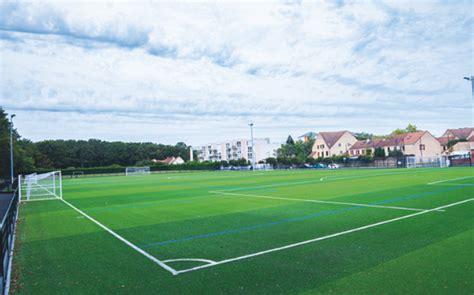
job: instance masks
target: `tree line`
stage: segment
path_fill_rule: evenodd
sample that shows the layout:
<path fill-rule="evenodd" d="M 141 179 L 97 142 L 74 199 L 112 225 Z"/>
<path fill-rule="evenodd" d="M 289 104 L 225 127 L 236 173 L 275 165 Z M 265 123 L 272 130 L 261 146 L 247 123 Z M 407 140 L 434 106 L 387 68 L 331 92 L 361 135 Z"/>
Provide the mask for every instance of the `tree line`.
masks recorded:
<path fill-rule="evenodd" d="M 97 139 L 81 140 L 46 140 L 35 142 L 21 137 L 17 130 L 13 128 L 13 138 L 14 166 L 15 174 L 22 174 L 45 169 L 78 169 L 95 167 L 120 166 L 132 166 L 144 160 L 155 159 L 164 159 L 171 156 L 180 157 L 187 161 L 189 160 L 189 146 L 182 142 L 173 145 L 157 144 L 149 142 L 141 143 L 119 142 L 110 142 Z M 9 179 L 10 175 L 10 123 L 8 114 L 0 106 L 0 143 L 1 179 Z"/>

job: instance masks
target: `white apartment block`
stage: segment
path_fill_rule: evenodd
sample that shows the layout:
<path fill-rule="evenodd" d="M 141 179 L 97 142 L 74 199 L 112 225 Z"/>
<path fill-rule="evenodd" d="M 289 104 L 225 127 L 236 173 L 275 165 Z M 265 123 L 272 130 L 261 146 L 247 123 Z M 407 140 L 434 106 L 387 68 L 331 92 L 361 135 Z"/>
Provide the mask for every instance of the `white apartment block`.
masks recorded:
<path fill-rule="evenodd" d="M 243 158 L 252 161 L 252 148 L 251 140 L 245 139 L 238 139 L 220 143 L 212 143 L 194 147 L 198 154 L 198 161 L 208 161 L 212 162 L 223 161 L 238 160 Z M 256 163 L 270 157 L 276 157 L 277 150 L 282 145 L 278 143 L 271 143 L 269 138 L 254 138 L 255 159 Z"/>

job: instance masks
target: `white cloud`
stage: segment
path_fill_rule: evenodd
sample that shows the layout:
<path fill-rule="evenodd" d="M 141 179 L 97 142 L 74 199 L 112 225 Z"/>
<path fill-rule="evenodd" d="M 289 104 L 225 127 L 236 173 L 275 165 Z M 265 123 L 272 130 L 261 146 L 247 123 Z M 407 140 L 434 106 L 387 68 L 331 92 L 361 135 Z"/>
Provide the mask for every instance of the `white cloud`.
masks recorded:
<path fill-rule="evenodd" d="M 0 4 L 0 62 L 1 104 L 7 111 L 18 112 L 19 133 L 35 140 L 47 138 L 82 138 L 97 137 L 112 140 L 137 140 L 172 142 L 184 140 L 194 143 L 247 135 L 247 122 L 255 121 L 262 134 L 280 140 L 290 133 L 297 135 L 308 130 L 318 131 L 343 128 L 357 131 L 386 132 L 411 122 L 437 133 L 448 127 L 472 125 L 472 102 L 469 86 L 461 77 L 472 73 L 472 3 L 366 3 L 350 2 L 337 7 L 333 2 L 263 3 L 161 3 L 117 4 L 93 3 Z"/>

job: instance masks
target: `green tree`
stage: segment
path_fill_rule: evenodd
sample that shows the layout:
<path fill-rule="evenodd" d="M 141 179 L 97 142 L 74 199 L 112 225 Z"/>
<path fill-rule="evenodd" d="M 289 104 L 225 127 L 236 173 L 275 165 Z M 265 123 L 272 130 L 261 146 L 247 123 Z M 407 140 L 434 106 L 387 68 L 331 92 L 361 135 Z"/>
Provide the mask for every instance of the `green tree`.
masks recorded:
<path fill-rule="evenodd" d="M 267 164 L 271 164 L 272 166 L 276 166 L 277 164 L 277 159 L 273 157 L 268 157 L 270 158 L 265 159 L 265 161 Z"/>
<path fill-rule="evenodd" d="M 403 156 L 403 152 L 399 150 L 392 150 L 394 151 L 390 151 L 388 155 L 390 157 L 399 157 Z"/>
<path fill-rule="evenodd" d="M 375 157 L 385 157 L 385 150 L 383 148 L 379 147 L 377 147 L 376 149 L 375 147 L 374 156 Z"/>
<path fill-rule="evenodd" d="M 410 123 L 407 127 L 403 129 L 399 128 L 392 131 L 391 135 L 397 135 L 404 134 L 412 132 L 416 132 L 419 131 L 416 126 Z"/>
<path fill-rule="evenodd" d="M 10 126 L 9 115 L 0 106 L 0 170 L 0 189 L 2 189 L 2 184 L 10 182 L 11 178 L 10 172 L 11 167 L 10 152 Z M 15 128 L 12 130 L 14 163 L 14 176 L 35 169 L 34 160 L 31 154 L 34 150 L 30 141 L 22 140 L 21 137 Z"/>
<path fill-rule="evenodd" d="M 355 133 L 354 136 L 355 136 L 357 140 L 364 140 L 371 139 L 375 136 L 373 134 L 362 132 L 358 133 Z"/>
<path fill-rule="evenodd" d="M 286 143 L 288 145 L 294 145 L 295 142 L 294 141 L 292 137 L 291 136 L 290 134 L 287 138 Z"/>

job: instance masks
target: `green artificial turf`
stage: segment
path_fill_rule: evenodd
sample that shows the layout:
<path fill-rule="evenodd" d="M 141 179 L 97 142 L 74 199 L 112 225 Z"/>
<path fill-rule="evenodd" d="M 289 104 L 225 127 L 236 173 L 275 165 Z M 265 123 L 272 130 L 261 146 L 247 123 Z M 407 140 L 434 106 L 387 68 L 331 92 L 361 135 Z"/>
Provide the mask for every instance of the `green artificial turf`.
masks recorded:
<path fill-rule="evenodd" d="M 174 275 L 113 236 L 60 200 L 21 203 L 15 258 L 13 292 L 23 294 L 226 294 L 232 293 L 253 294 L 318 294 L 474 294 L 474 201 L 361 230 L 318 241 Z M 474 168 L 448 168 L 444 169 L 371 169 L 319 171 L 208 172 L 157 174 L 142 176 L 89 177 L 63 180 L 64 199 L 110 229 L 159 260 L 190 258 L 223 261 L 326 236 L 474 198 Z M 178 271 L 205 265 L 203 261 L 174 261 L 166 264 Z M 398 207 L 412 209 L 365 207 L 356 204 Z M 345 203 L 309 202 L 311 200 Z"/>

